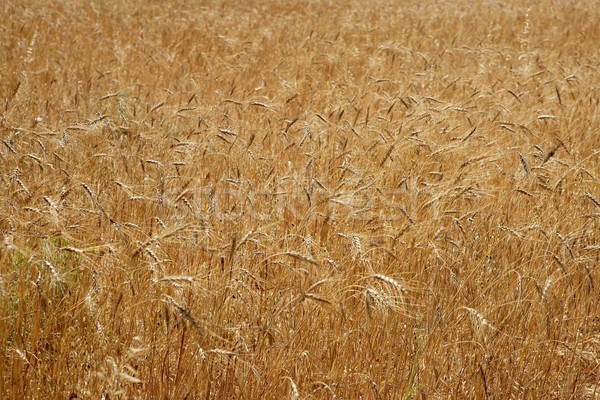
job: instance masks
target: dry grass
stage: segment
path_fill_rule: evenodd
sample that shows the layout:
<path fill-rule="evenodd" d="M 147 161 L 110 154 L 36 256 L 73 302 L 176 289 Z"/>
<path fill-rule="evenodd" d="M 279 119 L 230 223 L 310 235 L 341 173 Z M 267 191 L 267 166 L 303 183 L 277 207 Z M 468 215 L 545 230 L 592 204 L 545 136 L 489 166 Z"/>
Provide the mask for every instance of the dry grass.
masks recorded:
<path fill-rule="evenodd" d="M 0 137 L 0 230 L 3 241 L 0 251 L 0 398 L 114 398 L 293 399 L 600 398 L 600 86 L 600 10 L 596 1 L 493 2 L 299 1 L 75 1 L 7 0 L 0 5 Z"/>

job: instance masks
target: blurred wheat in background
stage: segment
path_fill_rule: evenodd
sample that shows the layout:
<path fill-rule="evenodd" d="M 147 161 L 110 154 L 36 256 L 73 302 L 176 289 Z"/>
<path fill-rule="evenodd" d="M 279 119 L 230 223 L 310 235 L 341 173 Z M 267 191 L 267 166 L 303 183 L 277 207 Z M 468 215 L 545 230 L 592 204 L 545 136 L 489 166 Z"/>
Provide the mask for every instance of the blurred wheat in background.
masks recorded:
<path fill-rule="evenodd" d="M 5 0 L 0 5 L 0 397 L 8 399 L 122 398 L 133 399 L 295 399 L 600 398 L 600 53 L 600 8 L 597 1 L 544 0 L 532 2 L 349 1 L 77 1 Z"/>

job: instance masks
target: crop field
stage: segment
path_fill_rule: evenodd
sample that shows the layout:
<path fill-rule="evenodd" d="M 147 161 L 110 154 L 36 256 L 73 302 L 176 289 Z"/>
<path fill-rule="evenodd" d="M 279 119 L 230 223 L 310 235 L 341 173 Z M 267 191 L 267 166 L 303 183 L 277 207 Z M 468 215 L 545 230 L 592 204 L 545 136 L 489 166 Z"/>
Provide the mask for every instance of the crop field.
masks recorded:
<path fill-rule="evenodd" d="M 298 1 L 2 0 L 0 10 L 0 399 L 600 399 L 600 31 L 600 4 L 597 0 L 481 1 L 302 0 Z"/>

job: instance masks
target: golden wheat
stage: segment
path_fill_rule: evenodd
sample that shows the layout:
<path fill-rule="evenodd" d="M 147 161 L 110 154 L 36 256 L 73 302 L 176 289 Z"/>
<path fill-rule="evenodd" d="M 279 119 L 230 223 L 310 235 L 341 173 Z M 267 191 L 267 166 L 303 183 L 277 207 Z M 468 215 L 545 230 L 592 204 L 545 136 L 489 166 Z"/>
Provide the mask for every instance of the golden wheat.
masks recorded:
<path fill-rule="evenodd" d="M 600 8 L 595 0 L 520 2 L 350 1 L 89 1 L 6 0 L 0 4 L 0 330 L 0 398 L 278 399 L 561 398 L 599 399 L 600 311 L 600 55 Z"/>

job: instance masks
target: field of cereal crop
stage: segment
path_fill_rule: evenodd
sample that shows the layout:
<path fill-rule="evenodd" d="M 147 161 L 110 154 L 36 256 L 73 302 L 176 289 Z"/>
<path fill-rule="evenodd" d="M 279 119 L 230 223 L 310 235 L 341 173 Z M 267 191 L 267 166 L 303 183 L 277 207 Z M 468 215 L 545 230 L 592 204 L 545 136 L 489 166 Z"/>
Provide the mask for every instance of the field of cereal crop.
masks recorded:
<path fill-rule="evenodd" d="M 600 5 L 596 0 L 482 1 L 477 2 L 380 0 L 222 1 L 4 0 L 0 6 L 0 397 L 7 399 L 484 399 L 600 399 Z"/>

